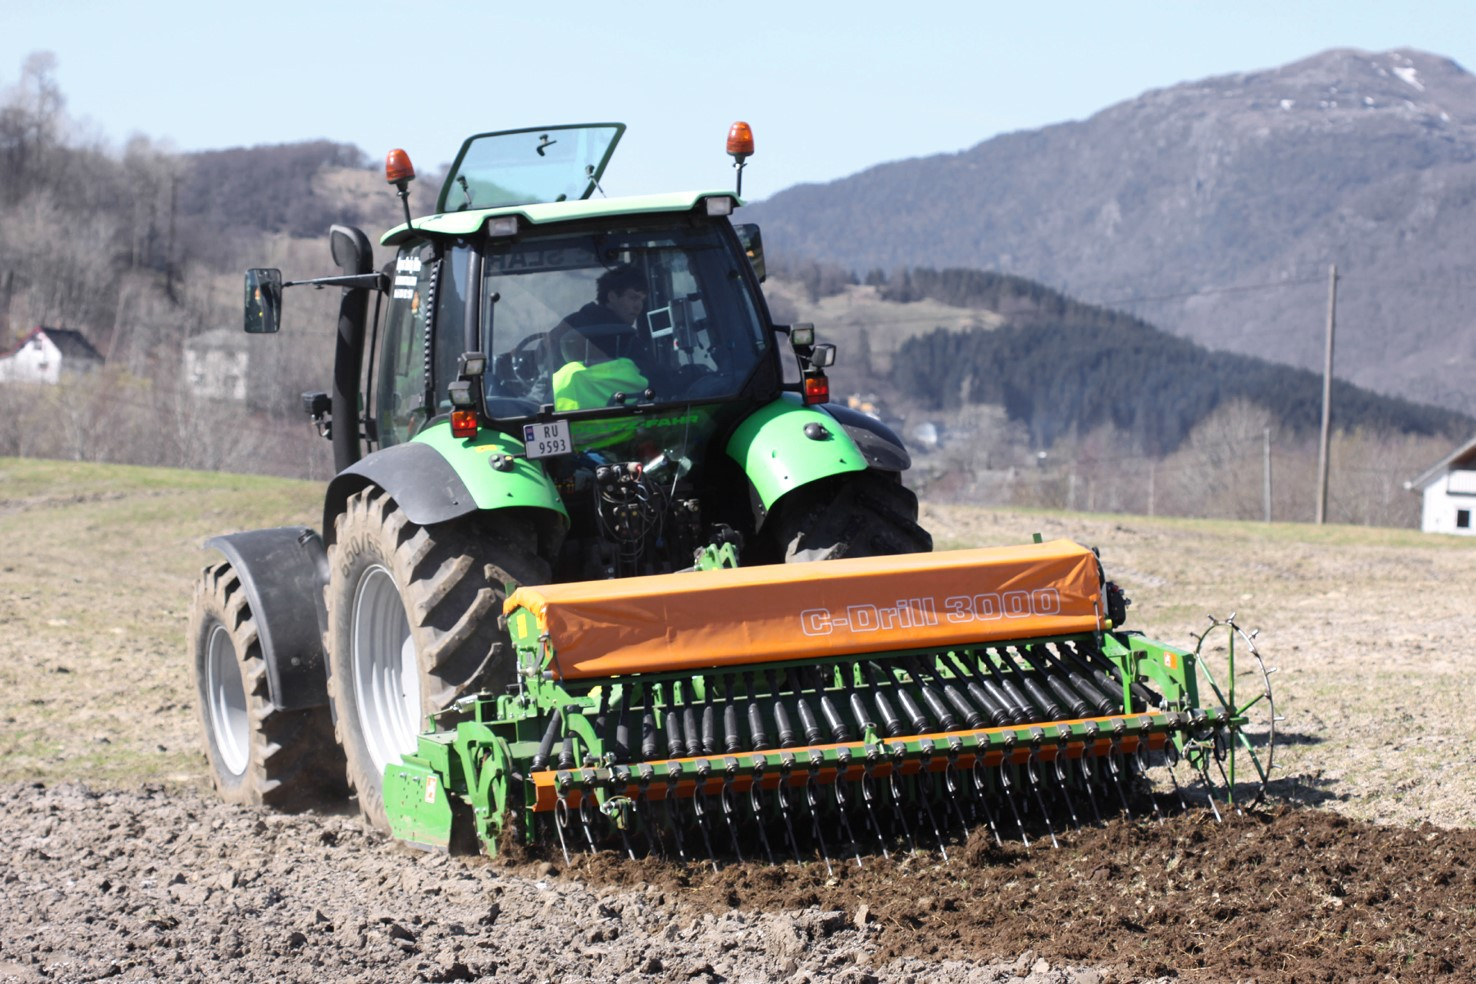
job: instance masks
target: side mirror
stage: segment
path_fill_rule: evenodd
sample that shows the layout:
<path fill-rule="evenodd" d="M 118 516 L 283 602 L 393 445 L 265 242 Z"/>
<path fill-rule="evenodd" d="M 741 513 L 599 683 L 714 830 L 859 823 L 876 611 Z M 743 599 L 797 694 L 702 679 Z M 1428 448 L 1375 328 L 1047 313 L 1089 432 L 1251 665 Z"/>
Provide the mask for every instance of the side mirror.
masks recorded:
<path fill-rule="evenodd" d="M 247 271 L 245 277 L 245 306 L 244 329 L 247 333 L 274 333 L 279 331 L 282 299 L 282 277 L 279 269 L 254 268 Z"/>
<path fill-rule="evenodd" d="M 735 231 L 759 282 L 763 283 L 766 278 L 766 272 L 761 235 L 758 225 L 750 223 L 734 225 Z"/>

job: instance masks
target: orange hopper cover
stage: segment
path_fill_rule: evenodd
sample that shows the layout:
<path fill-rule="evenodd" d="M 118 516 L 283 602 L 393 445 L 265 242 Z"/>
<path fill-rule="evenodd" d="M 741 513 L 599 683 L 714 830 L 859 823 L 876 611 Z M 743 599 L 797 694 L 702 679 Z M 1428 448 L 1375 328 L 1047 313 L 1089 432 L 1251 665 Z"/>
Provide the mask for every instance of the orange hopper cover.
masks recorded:
<path fill-rule="evenodd" d="M 687 670 L 888 651 L 979 644 L 1094 631 L 1101 627 L 1098 566 L 1094 554 L 1067 539 L 1043 544 L 747 568 L 518 588 L 506 601 L 504 610 L 528 609 L 549 639 L 554 653 L 550 668 L 557 678 L 572 679 Z"/>

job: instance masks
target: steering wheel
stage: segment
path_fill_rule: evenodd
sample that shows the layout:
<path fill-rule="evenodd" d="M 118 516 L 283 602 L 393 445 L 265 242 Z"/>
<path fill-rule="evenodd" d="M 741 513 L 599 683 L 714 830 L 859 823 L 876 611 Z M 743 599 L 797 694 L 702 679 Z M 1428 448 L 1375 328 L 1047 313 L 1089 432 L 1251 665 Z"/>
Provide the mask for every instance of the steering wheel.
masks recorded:
<path fill-rule="evenodd" d="M 498 373 L 499 380 L 509 395 L 525 395 L 543 379 L 543 360 L 539 356 L 539 351 L 547 337 L 548 332 L 536 332 L 522 338 L 506 353 L 498 358 L 499 368 L 505 367 L 504 371 Z"/>

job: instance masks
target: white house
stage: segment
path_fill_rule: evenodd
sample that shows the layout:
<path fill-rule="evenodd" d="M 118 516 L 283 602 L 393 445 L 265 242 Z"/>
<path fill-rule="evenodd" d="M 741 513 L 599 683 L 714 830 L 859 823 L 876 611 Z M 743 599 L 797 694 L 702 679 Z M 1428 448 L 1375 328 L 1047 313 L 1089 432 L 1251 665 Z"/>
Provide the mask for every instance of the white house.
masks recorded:
<path fill-rule="evenodd" d="M 247 386 L 249 355 L 245 336 L 238 331 L 215 329 L 191 338 L 185 346 L 185 379 L 191 391 L 197 396 L 213 399 L 243 401 L 247 399 Z"/>
<path fill-rule="evenodd" d="M 1463 535 L 1476 535 L 1476 437 L 1466 443 L 1414 480 L 1406 483 L 1406 488 L 1422 495 L 1422 510 L 1421 527 L 1422 531 Z"/>
<path fill-rule="evenodd" d="M 80 332 L 58 328 L 36 327 L 10 351 L 0 354 L 0 382 L 31 382 L 57 384 L 64 373 L 68 375 L 92 371 L 102 365 L 104 359 Z"/>

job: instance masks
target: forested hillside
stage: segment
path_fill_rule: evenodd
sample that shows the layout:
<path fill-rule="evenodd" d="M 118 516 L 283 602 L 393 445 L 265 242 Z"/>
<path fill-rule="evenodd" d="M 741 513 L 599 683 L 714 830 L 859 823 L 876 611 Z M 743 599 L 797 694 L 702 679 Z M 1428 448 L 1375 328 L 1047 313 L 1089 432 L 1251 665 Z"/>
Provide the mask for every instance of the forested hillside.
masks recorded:
<path fill-rule="evenodd" d="M 858 273 L 920 266 L 993 270 L 1038 280 L 1081 299 L 1126 311 L 1209 347 L 1321 370 L 1330 264 L 1339 269 L 1337 371 L 1342 378 L 1377 391 L 1476 413 L 1476 273 L 1476 76 L 1449 59 L 1418 51 L 1368 52 L 1337 49 L 1279 68 L 1184 82 L 1107 108 L 1085 120 L 996 136 L 963 151 L 882 164 L 829 184 L 794 186 L 748 208 L 773 251 Z"/>
<path fill-rule="evenodd" d="M 864 409 L 870 407 L 908 438 L 915 455 L 911 482 L 934 500 L 1190 515 L 1309 520 L 1315 515 L 1321 375 L 1254 358 L 1209 350 L 1116 310 L 1086 304 L 1025 278 L 978 270 L 907 268 L 889 276 L 877 269 L 860 278 L 832 264 L 780 262 L 769 285 L 770 304 L 779 320 L 815 322 L 840 351 L 831 373 L 833 393 Z M 1333 392 L 1329 516 L 1340 522 L 1409 526 L 1418 522 L 1418 500 L 1402 484 L 1442 457 L 1474 427 L 1463 414 L 1379 394 L 1336 380 Z"/>
<path fill-rule="evenodd" d="M 954 409 L 969 403 L 1002 405 L 1011 420 L 1025 425 L 1036 448 L 1050 448 L 1063 436 L 1084 433 L 1107 423 L 1131 439 L 1133 449 L 1157 456 L 1176 451 L 1193 430 L 1221 406 L 1238 400 L 1263 408 L 1288 432 L 1306 435 L 1321 423 L 1322 380 L 1317 374 L 1249 356 L 1214 352 L 1117 311 L 1080 303 L 1031 281 L 979 271 L 919 269 L 907 271 L 882 288 L 882 296 L 906 300 L 928 297 L 954 306 L 982 308 L 1003 314 L 1010 320 L 997 329 L 961 332 L 942 329 L 904 341 L 892 361 L 892 380 L 906 397 L 930 409 Z M 1332 390 L 1336 425 L 1342 429 L 1459 439 L 1476 423 L 1465 414 L 1374 393 L 1337 379 Z"/>

